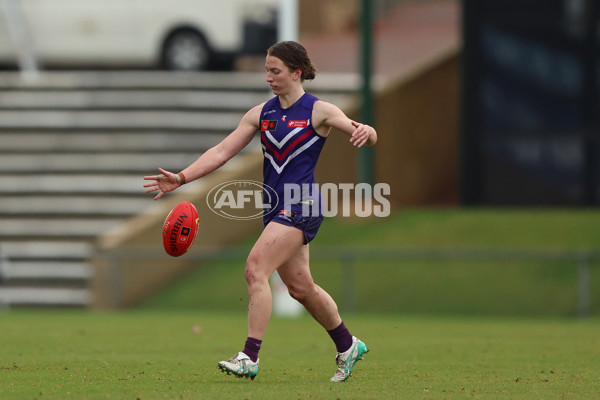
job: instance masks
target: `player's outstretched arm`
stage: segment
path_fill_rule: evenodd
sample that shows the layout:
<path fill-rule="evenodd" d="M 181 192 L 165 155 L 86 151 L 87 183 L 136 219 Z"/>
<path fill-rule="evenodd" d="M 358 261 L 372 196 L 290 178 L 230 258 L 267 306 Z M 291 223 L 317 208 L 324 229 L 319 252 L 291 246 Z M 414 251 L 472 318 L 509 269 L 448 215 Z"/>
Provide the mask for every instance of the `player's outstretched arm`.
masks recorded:
<path fill-rule="evenodd" d="M 340 130 L 345 133 L 350 137 L 349 141 L 356 147 L 362 147 L 363 145 L 372 146 L 377 142 L 377 134 L 374 128 L 368 125 L 354 121 L 349 118 L 336 106 L 330 103 L 322 101 L 315 102 L 313 113 L 313 121 L 318 131 L 324 129 L 335 128 Z"/>
<path fill-rule="evenodd" d="M 159 192 L 154 199 L 157 200 L 166 193 L 174 190 L 184 184 L 200 178 L 212 172 L 222 166 L 230 159 L 241 151 L 252 139 L 259 127 L 260 114 L 263 104 L 260 104 L 247 112 L 241 120 L 237 128 L 222 141 L 202 154 L 196 161 L 177 174 L 170 172 L 159 167 L 160 175 L 145 176 L 144 180 L 151 181 L 143 185 L 147 193 Z"/>

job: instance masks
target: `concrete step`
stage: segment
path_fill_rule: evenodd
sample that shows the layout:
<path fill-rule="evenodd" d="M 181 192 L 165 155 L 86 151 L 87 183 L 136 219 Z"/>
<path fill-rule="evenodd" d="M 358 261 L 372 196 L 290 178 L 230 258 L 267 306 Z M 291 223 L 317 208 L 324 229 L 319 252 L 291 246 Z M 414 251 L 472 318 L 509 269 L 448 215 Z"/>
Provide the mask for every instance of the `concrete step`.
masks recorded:
<path fill-rule="evenodd" d="M 0 197 L 0 216 L 16 216 L 20 215 L 33 216 L 44 216 L 63 215 L 82 216 L 86 215 L 91 216 L 115 216 L 128 217 L 139 213 L 152 204 L 152 197 L 126 197 L 104 196 L 74 196 L 69 194 L 52 196 L 46 195 L 42 196 L 38 195 L 24 196 L 20 194 Z"/>
<path fill-rule="evenodd" d="M 28 131 L 15 131 L 5 130 L 0 133 L 0 152 L 41 152 L 68 151 L 73 152 L 110 151 L 119 152 L 134 151 L 138 152 L 153 151 L 202 151 L 219 143 L 229 131 L 214 130 L 215 133 L 204 133 L 200 131 L 182 132 L 152 129 L 134 132 L 121 130 L 99 131 L 83 131 L 79 130 L 67 131 L 40 131 L 35 129 Z"/>
<path fill-rule="evenodd" d="M 17 306 L 64 306 L 85 307 L 92 303 L 93 296 L 91 290 L 86 288 L 51 288 L 29 287 L 10 287 L 6 288 L 0 288 L 0 305 Z"/>
<path fill-rule="evenodd" d="M 221 131 L 231 131 L 236 128 L 242 115 L 238 112 L 173 111 L 44 111 L 18 110 L 8 111 L 0 110 L 0 129 L 59 130 L 66 128 L 73 129 L 117 130 L 132 129 L 136 130 L 161 129 L 167 130 L 172 129 L 195 131 L 199 129 Z"/>
<path fill-rule="evenodd" d="M 127 173 L 138 172 L 143 173 L 154 170 L 159 166 L 168 170 L 179 171 L 195 161 L 202 154 L 196 151 L 187 152 L 187 148 L 182 148 L 179 153 L 162 152 L 154 154 L 124 153 L 99 153 L 85 154 L 81 153 L 53 154 L 0 154 L 0 173 L 30 173 L 38 171 L 44 174 L 55 172 L 64 172 L 93 173 L 104 172 Z"/>
<path fill-rule="evenodd" d="M 5 240 L 0 240 L 0 258 L 7 259 L 11 262 L 30 260 L 45 260 L 64 261 L 85 260 L 89 258 L 93 255 L 93 243 L 82 241 L 48 240 L 41 241 L 39 240 L 24 240 L 18 241 L 14 239 L 7 239 Z"/>
<path fill-rule="evenodd" d="M 190 89 L 247 91 L 266 90 L 268 87 L 265 81 L 266 75 L 262 73 L 195 72 L 138 71 L 44 71 L 25 80 L 20 73 L 5 73 L 0 76 L 0 89 L 22 89 L 33 88 L 62 89 L 79 88 L 105 90 L 118 88 L 131 90 L 140 89 Z"/>
<path fill-rule="evenodd" d="M 0 109 L 67 109 L 71 110 L 92 109 L 124 109 L 167 110 L 171 109 L 184 110 L 227 110 L 241 112 L 245 112 L 252 107 L 268 100 L 271 96 L 266 92 L 238 92 L 179 90 L 85 90 L 76 89 L 68 91 L 60 90 L 14 90 L 0 91 Z"/>
<path fill-rule="evenodd" d="M 122 218 L 100 218 L 64 217 L 60 218 L 46 217 L 42 218 L 38 217 L 17 217 L 13 218 L 0 218 L 0 239 L 5 238 L 25 237 L 50 238 L 91 239 L 121 224 L 126 219 Z"/>
<path fill-rule="evenodd" d="M 86 262 L 68 261 L 57 262 L 53 261 L 18 261 L 14 262 L 8 262 L 0 263 L 0 276 L 4 281 L 11 280 L 17 280 L 21 281 L 32 280 L 88 280 L 92 278 L 94 274 L 94 270 L 92 265 Z"/>
<path fill-rule="evenodd" d="M 194 89 L 226 91 L 268 91 L 265 73 L 192 72 L 136 71 L 45 71 L 27 80 L 19 72 L 7 72 L 0 75 L 0 90 L 43 88 L 48 89 L 73 89 L 71 88 L 104 90 L 111 89 L 125 89 L 129 90 L 144 89 L 182 89 L 187 90 Z M 310 92 L 336 92 L 347 93 L 359 90 L 361 82 L 360 74 L 353 73 L 346 73 L 320 72 L 319 79 L 304 82 L 305 89 Z"/>
<path fill-rule="evenodd" d="M 86 109 L 103 110 L 149 110 L 164 111 L 173 109 L 191 111 L 233 111 L 244 113 L 253 107 L 266 101 L 272 97 L 271 93 L 176 90 L 134 90 L 130 91 L 120 90 L 75 90 L 10 90 L 0 91 L 0 108 L 6 110 L 82 110 Z M 333 94 L 323 93 L 316 97 L 337 104 L 342 104 L 349 98 L 347 94 Z"/>
<path fill-rule="evenodd" d="M 58 174 L 0 175 L 0 203 L 3 195 L 26 195 L 69 194 L 78 195 L 84 194 L 117 195 L 130 195 L 144 197 L 151 196 L 145 193 L 143 175 L 159 173 L 156 167 L 148 170 L 147 174 L 104 174 L 100 175 L 86 174 Z M 185 185 L 178 190 L 182 192 L 191 190 L 189 185 Z"/>

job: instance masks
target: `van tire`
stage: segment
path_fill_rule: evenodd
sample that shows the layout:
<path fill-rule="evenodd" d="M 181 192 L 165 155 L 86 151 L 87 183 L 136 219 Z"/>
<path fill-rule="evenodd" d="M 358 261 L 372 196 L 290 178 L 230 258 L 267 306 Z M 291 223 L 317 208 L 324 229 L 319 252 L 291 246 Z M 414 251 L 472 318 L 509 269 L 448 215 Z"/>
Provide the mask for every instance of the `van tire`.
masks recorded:
<path fill-rule="evenodd" d="M 211 60 L 211 50 L 202 34 L 196 30 L 191 28 L 183 28 L 174 31 L 165 39 L 162 49 L 162 65 L 164 69 L 171 70 L 189 71 L 198 70 L 206 70 L 210 64 Z"/>

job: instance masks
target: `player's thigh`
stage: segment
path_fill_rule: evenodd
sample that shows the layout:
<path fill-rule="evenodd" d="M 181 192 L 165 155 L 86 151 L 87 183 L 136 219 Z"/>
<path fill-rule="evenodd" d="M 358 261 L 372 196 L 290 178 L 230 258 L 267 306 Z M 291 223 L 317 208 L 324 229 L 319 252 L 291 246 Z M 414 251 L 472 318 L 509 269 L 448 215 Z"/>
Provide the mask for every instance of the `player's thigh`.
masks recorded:
<path fill-rule="evenodd" d="M 272 222 L 266 226 L 261 235 L 253 247 L 246 261 L 246 273 L 250 272 L 256 274 L 264 274 L 268 276 L 280 266 L 287 262 L 290 258 L 294 256 L 303 245 L 304 239 L 303 232 L 296 228 Z"/>

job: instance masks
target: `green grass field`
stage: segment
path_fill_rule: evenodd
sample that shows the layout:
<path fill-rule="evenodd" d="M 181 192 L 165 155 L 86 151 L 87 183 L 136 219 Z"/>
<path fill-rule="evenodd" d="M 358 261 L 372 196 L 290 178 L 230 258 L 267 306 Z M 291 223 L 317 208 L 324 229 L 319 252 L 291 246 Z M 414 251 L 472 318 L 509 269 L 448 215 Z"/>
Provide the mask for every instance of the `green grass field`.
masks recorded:
<path fill-rule="evenodd" d="M 307 314 L 298 319 L 272 318 L 263 346 L 259 377 L 253 382 L 222 374 L 216 367 L 218 360 L 227 359 L 240 350 L 245 338 L 247 297 L 241 260 L 217 260 L 206 263 L 183 281 L 168 288 L 137 310 L 105 313 L 68 310 L 0 310 L 0 399 L 334 399 L 590 399 L 600 397 L 600 318 L 600 277 L 598 262 L 591 263 L 591 318 L 576 320 L 576 262 L 562 260 L 538 261 L 456 260 L 444 261 L 356 260 L 354 265 L 356 313 L 342 313 L 351 332 L 365 341 L 370 350 L 348 383 L 336 384 L 328 382 L 335 370 L 335 349 L 327 334 Z M 312 247 L 342 245 L 355 249 L 379 247 L 413 249 L 434 248 L 457 249 L 535 249 L 542 252 L 570 250 L 597 252 L 600 248 L 600 210 L 447 210 L 405 210 L 383 220 L 327 220 Z M 343 262 L 313 259 L 311 267 L 316 280 L 334 296 L 344 311 Z M 250 246 L 252 238 L 240 245 Z"/>
<path fill-rule="evenodd" d="M 219 360 L 228 358 L 240 349 L 244 339 L 245 315 L 233 313 L 153 312 L 90 313 L 75 311 L 38 312 L 11 311 L 0 314 L 2 353 L 0 357 L 0 399 L 393 399 L 435 399 L 458 398 L 503 399 L 592 399 L 600 395 L 598 364 L 600 357 L 600 320 L 588 320 L 440 318 L 385 315 L 354 315 L 345 319 L 351 330 L 368 344 L 370 351 L 356 367 L 353 377 L 347 383 L 333 384 L 328 381 L 334 370 L 334 346 L 325 332 L 307 316 L 292 320 L 273 318 L 261 354 L 260 372 L 255 382 L 221 374 L 215 365 Z"/>

